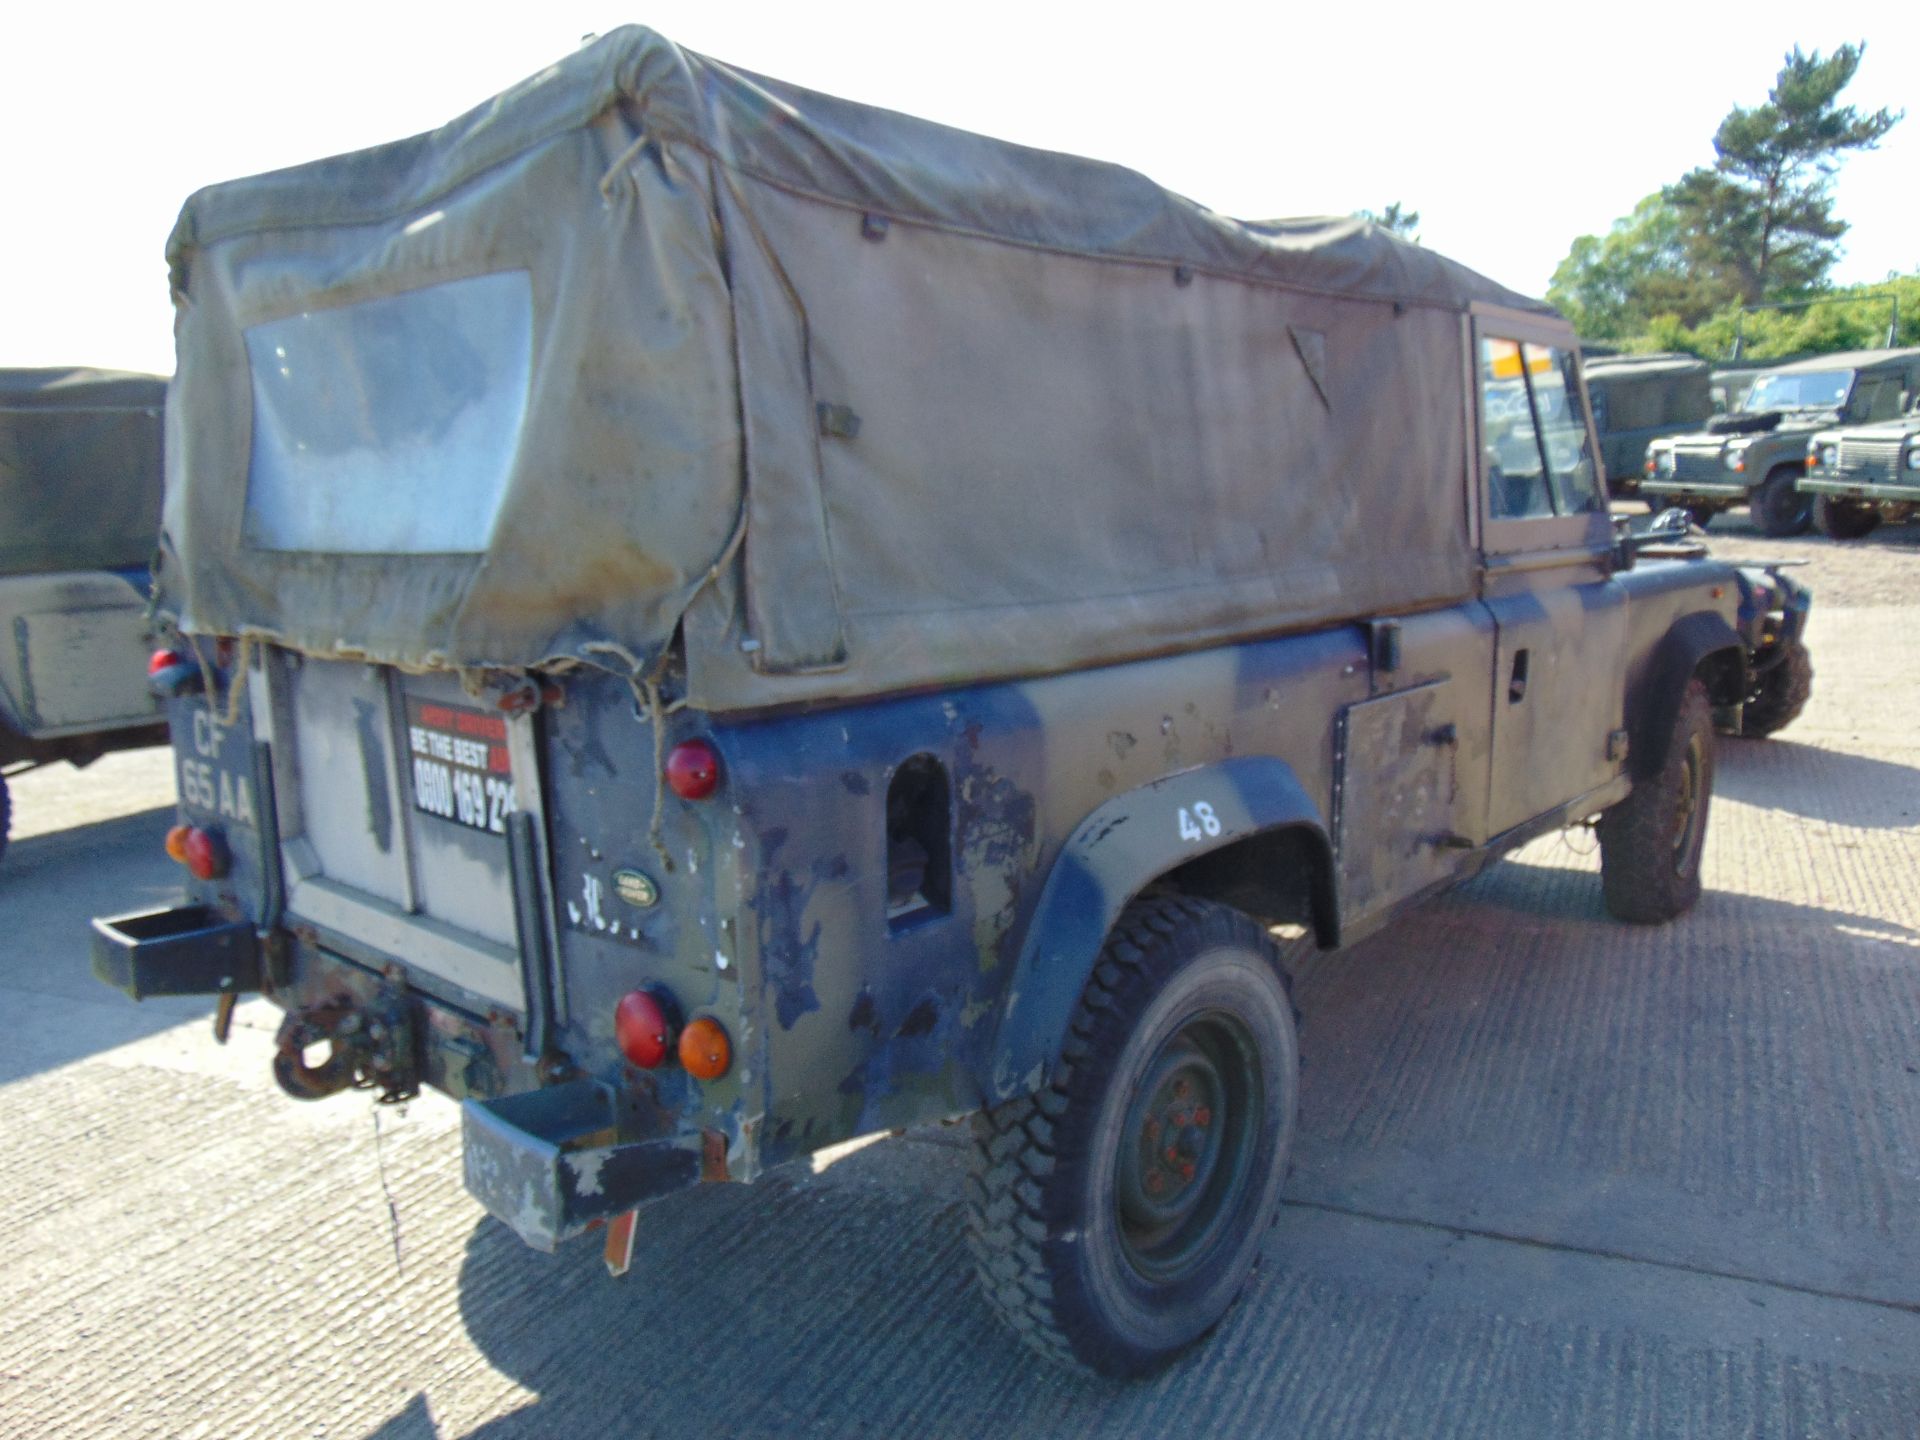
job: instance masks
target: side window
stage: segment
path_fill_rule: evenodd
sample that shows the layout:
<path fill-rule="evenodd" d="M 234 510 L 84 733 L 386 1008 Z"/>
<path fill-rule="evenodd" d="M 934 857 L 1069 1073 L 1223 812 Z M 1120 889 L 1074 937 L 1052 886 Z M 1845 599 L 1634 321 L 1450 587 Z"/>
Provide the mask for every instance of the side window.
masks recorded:
<path fill-rule="evenodd" d="M 1590 512 L 1603 508 L 1571 351 L 1496 337 L 1482 337 L 1480 357 L 1484 460 L 1488 481 L 1488 517 L 1495 520 L 1537 518 Z"/>
<path fill-rule="evenodd" d="M 1532 390 L 1548 467 L 1553 481 L 1557 511 L 1563 514 L 1581 514 L 1605 508 L 1597 483 L 1572 352 L 1531 343 L 1524 346 L 1525 370 Z"/>
<path fill-rule="evenodd" d="M 1523 368 L 1521 344 L 1512 340 L 1484 336 L 1481 342 L 1480 366 L 1483 445 L 1490 519 L 1501 520 L 1552 516 L 1554 512 L 1530 397 L 1530 384 Z"/>
<path fill-rule="evenodd" d="M 1861 421 L 1876 421 L 1893 418 L 1897 415 L 1898 381 L 1896 377 L 1884 377 L 1873 381 L 1863 381 L 1859 387 L 1851 409 L 1854 418 Z"/>

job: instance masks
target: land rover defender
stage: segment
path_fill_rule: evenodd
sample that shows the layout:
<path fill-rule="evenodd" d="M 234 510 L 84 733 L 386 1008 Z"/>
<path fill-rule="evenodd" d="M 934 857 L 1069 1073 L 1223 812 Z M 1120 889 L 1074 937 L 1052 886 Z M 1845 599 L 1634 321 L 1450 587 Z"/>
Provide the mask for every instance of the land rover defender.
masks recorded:
<path fill-rule="evenodd" d="M 1703 526 L 1722 511 L 1744 502 L 1766 535 L 1785 536 L 1804 532 L 1811 522 L 1813 497 L 1800 489 L 1811 434 L 1837 424 L 1861 424 L 1898 417 L 1920 385 L 1920 349 L 1845 352 L 1810 358 L 1760 373 L 1734 412 L 1713 418 L 1703 432 L 1657 440 L 1648 449 L 1640 492 L 1654 504 L 1682 506 Z"/>
<path fill-rule="evenodd" d="M 4 852 L 13 817 L 8 778 L 49 763 L 85 765 L 111 751 L 165 743 L 167 730 L 140 668 L 148 652 L 148 572 L 158 528 L 162 477 L 162 420 L 166 383 L 162 377 L 79 368 L 0 370 L 0 852 Z"/>
<path fill-rule="evenodd" d="M 266 996 L 285 1011 L 275 1071 L 291 1095 L 448 1093 L 463 1105 L 466 1184 L 492 1214 L 541 1249 L 597 1228 L 615 1271 L 632 1260 L 638 1207 L 699 1182 L 744 1181 L 856 1135 L 972 1115 L 966 1227 L 986 1296 L 1041 1354 L 1115 1374 L 1151 1370 L 1210 1329 L 1244 1285 L 1278 1205 L 1299 1095 L 1295 1019 L 1271 926 L 1348 944 L 1535 835 L 1593 822 L 1607 907 L 1633 923 L 1671 920 L 1699 894 L 1719 723 L 1738 727 L 1772 660 L 1798 646 L 1807 596 L 1785 576 L 1735 570 L 1665 531 L 1623 536 L 1608 516 L 1573 333 L 1553 311 L 1357 219 L 1234 223 L 1114 166 L 1009 145 L 732 70 L 641 30 L 620 30 L 432 135 L 200 192 L 184 209 L 170 251 L 180 347 L 159 589 L 168 647 L 156 665 L 180 762 L 183 904 L 96 921 L 95 969 L 131 995 Z"/>
<path fill-rule="evenodd" d="M 1909 397 L 1911 412 L 1903 418 L 1870 425 L 1843 427 L 1815 432 L 1808 440 L 1806 474 L 1798 484 L 1802 493 L 1812 496 L 1813 523 L 1825 536 L 1843 541 L 1864 537 L 1884 521 L 1907 521 L 1920 511 L 1920 393 Z"/>

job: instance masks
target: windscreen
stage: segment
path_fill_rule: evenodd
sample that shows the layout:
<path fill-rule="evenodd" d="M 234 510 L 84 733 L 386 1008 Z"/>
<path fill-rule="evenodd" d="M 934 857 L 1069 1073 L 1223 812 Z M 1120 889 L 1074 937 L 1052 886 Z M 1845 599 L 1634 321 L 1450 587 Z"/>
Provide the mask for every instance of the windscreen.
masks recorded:
<path fill-rule="evenodd" d="M 1754 412 L 1777 409 L 1812 408 L 1839 408 L 1846 400 L 1855 372 L 1850 369 L 1768 375 L 1756 381 L 1741 406 L 1744 410 Z"/>
<path fill-rule="evenodd" d="M 448 282 L 356 304 L 302 313 L 255 325 L 245 331 L 254 413 L 246 519 L 247 542 L 260 549 L 338 554 L 470 554 L 485 551 L 506 486 L 527 406 L 531 359 L 532 301 L 528 272 L 517 270 Z"/>

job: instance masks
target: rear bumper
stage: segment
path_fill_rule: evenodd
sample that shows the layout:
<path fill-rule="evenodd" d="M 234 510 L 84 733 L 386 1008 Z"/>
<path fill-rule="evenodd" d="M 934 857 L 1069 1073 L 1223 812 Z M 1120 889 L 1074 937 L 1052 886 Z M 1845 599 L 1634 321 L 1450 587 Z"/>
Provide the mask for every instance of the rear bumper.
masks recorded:
<path fill-rule="evenodd" d="M 552 1251 L 557 1244 L 642 1203 L 697 1183 L 703 1178 L 702 1137 L 698 1134 L 642 1139 L 624 1137 L 618 1095 L 611 1086 L 585 1079 L 489 1101 L 468 1099 L 462 1107 L 465 1187 L 488 1211 L 536 1249 Z"/>
<path fill-rule="evenodd" d="M 317 1004 L 351 1012 L 393 1014 L 397 1005 L 422 1081 L 463 1101 L 464 1181 L 477 1200 L 532 1247 L 545 1250 L 625 1211 L 705 1179 L 727 1179 L 726 1140 L 718 1133 L 678 1129 L 671 1115 L 632 1093 L 586 1077 L 542 1087 L 536 1066 L 524 1054 L 518 1027 L 510 1023 L 481 1024 L 457 1009 L 392 984 L 390 978 L 302 943 L 285 983 L 273 981 L 271 998 L 291 1012 Z M 159 996 L 243 994 L 267 988 L 264 948 L 252 924 L 228 920 L 210 906 L 191 904 L 94 920 L 91 959 L 96 978 L 138 1000 Z"/>

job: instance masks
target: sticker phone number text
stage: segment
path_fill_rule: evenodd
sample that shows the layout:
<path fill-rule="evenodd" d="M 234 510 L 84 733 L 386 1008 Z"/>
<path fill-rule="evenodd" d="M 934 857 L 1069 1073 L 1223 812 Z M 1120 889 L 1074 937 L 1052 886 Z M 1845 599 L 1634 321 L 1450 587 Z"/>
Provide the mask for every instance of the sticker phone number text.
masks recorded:
<path fill-rule="evenodd" d="M 424 812 L 490 833 L 504 833 L 506 816 L 515 808 L 509 753 L 503 742 L 506 728 L 499 718 L 438 705 L 420 705 L 408 730 L 415 807 Z"/>

